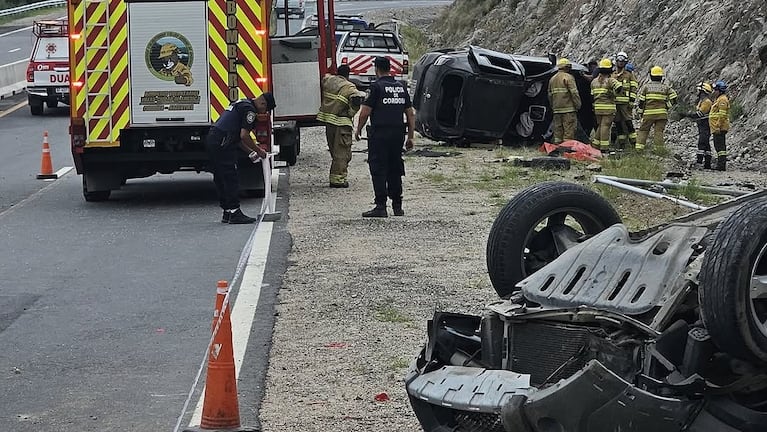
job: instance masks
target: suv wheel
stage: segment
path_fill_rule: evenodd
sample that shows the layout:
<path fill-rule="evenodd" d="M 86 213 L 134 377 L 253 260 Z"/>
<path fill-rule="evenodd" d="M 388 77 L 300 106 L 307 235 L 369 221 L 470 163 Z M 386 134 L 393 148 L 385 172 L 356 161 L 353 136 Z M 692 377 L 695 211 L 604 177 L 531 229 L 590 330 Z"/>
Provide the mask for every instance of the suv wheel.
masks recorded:
<path fill-rule="evenodd" d="M 37 97 L 29 96 L 28 98 L 28 102 L 30 109 L 31 115 L 42 115 L 44 112 L 43 100 Z"/>

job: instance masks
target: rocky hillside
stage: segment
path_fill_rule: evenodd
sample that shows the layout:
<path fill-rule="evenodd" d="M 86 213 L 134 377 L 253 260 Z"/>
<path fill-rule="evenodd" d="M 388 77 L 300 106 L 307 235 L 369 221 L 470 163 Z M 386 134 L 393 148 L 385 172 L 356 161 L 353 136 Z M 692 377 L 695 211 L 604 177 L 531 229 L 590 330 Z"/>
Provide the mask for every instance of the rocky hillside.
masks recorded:
<path fill-rule="evenodd" d="M 764 0 L 619 0 L 455 0 L 454 4 L 431 26 L 432 46 L 455 47 L 471 44 L 510 53 L 543 55 L 550 52 L 582 62 L 627 51 L 636 65 L 640 81 L 646 80 L 649 68 L 657 63 L 667 71 L 667 78 L 683 97 L 682 105 L 694 105 L 694 83 L 703 80 L 725 79 L 729 84 L 735 119 L 729 137 L 732 158 L 740 161 L 743 168 L 759 169 L 765 165 L 745 157 L 767 151 L 767 12 Z M 672 130 L 682 127 L 681 121 Z"/>

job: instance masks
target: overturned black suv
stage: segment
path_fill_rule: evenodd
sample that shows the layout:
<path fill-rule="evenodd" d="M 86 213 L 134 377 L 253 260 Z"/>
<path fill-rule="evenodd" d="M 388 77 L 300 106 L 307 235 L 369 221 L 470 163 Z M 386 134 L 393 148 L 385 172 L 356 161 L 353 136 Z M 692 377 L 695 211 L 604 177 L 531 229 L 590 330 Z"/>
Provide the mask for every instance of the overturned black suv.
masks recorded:
<path fill-rule="evenodd" d="M 516 195 L 501 211 L 490 232 L 487 247 L 489 277 L 502 300 L 490 304 L 481 316 L 437 312 L 428 325 L 428 340 L 406 377 L 406 388 L 416 416 L 426 432 L 679 432 L 767 432 L 767 191 L 757 192 L 640 232 L 630 233 L 608 202 L 586 187 L 570 183 L 548 182 L 533 186 Z"/>
<path fill-rule="evenodd" d="M 429 52 L 422 56 L 414 67 L 411 83 L 414 87 L 413 102 L 416 112 L 416 130 L 427 138 L 454 143 L 469 142 L 489 142 L 501 139 L 505 144 L 524 143 L 540 143 L 547 137 L 553 116 L 548 99 L 548 81 L 556 72 L 556 56 L 536 57 L 506 54 L 471 46 L 465 49 Z M 583 104 L 578 116 L 582 130 L 590 131 L 594 125 L 593 103 L 590 93 L 590 83 L 583 75 L 587 70 L 585 66 L 574 63 L 571 72 L 575 79 Z M 587 134 L 581 133 L 580 141 L 588 141 Z"/>

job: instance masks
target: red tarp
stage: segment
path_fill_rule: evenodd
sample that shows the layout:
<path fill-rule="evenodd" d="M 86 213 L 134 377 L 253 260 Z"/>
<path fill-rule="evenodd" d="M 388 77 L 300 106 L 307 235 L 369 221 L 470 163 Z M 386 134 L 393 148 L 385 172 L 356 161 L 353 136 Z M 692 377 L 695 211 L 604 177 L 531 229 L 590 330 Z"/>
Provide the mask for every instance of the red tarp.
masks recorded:
<path fill-rule="evenodd" d="M 558 145 L 544 142 L 540 148 L 540 150 L 548 155 L 560 155 L 566 158 L 581 161 L 597 161 L 602 158 L 602 154 L 600 150 L 596 149 L 589 145 L 575 140 L 568 140 Z"/>

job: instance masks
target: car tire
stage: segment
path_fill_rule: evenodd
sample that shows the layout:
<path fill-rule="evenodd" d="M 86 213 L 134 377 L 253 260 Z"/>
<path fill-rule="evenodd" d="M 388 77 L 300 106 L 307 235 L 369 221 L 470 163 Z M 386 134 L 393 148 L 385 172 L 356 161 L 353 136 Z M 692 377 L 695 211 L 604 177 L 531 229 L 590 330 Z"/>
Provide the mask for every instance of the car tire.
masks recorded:
<path fill-rule="evenodd" d="M 576 241 L 584 236 L 592 236 L 621 221 L 620 217 L 609 202 L 592 190 L 578 184 L 563 182 L 544 182 L 526 188 L 513 197 L 500 212 L 493 224 L 488 237 L 486 255 L 488 272 L 493 286 L 499 296 L 506 297 L 514 292 L 516 284 L 555 259 L 564 251 L 555 239 L 556 236 L 566 236 L 571 242 Z M 580 231 L 571 227 L 573 221 L 577 222 Z M 546 224 L 541 230 L 536 230 L 544 220 Z M 570 224 L 566 224 L 568 217 L 572 219 Z"/>
<path fill-rule="evenodd" d="M 56 100 L 48 100 L 46 103 L 47 107 L 51 109 L 54 109 L 58 107 L 58 101 Z"/>
<path fill-rule="evenodd" d="M 30 113 L 35 116 L 43 115 L 44 111 L 44 107 L 43 100 L 39 98 L 35 97 L 29 97 L 28 102 L 30 109 Z"/>
<path fill-rule="evenodd" d="M 767 363 L 767 198 L 743 204 L 720 223 L 714 232 L 712 242 L 706 250 L 701 266 L 698 293 L 702 319 L 715 344 L 724 351 L 736 357 L 746 360 Z"/>

